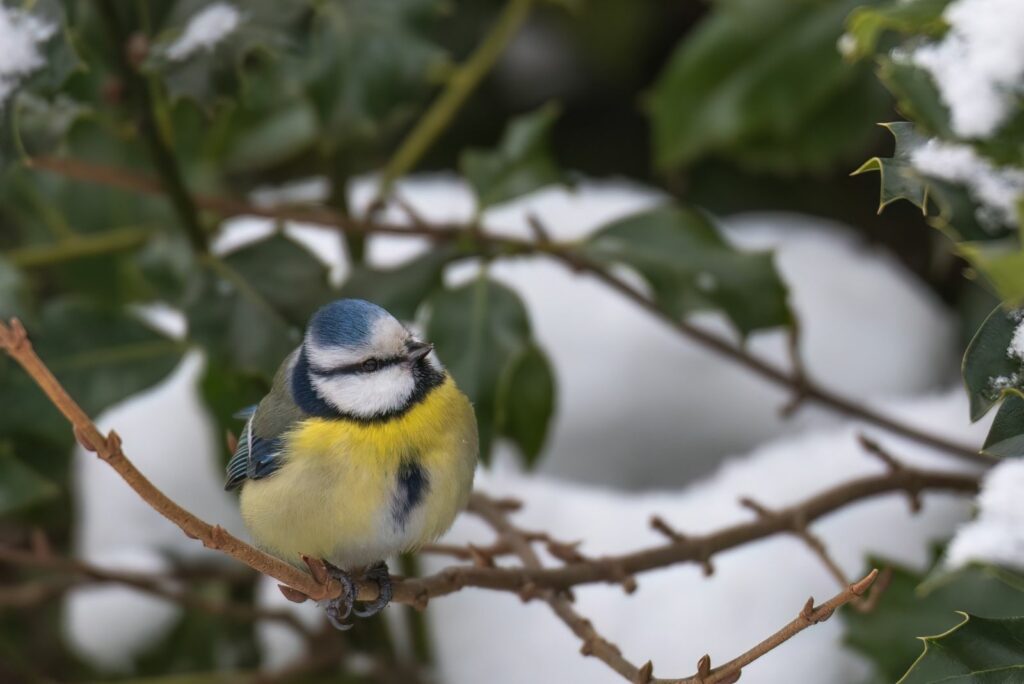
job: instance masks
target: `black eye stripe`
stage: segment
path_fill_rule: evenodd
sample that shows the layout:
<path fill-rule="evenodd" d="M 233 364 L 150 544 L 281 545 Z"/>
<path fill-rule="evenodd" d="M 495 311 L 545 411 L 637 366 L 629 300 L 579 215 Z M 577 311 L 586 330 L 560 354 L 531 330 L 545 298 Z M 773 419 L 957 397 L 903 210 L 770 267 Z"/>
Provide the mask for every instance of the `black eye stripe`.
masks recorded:
<path fill-rule="evenodd" d="M 346 365 L 327 370 L 321 370 L 311 367 L 310 369 L 312 373 L 319 377 L 332 377 L 340 375 L 349 375 L 366 374 L 378 371 L 388 367 L 396 365 L 407 360 L 406 357 L 399 356 L 383 359 L 379 358 L 365 359 L 359 362 Z M 365 368 L 364 365 L 368 361 L 374 361 L 376 364 L 376 368 L 370 369 Z"/>

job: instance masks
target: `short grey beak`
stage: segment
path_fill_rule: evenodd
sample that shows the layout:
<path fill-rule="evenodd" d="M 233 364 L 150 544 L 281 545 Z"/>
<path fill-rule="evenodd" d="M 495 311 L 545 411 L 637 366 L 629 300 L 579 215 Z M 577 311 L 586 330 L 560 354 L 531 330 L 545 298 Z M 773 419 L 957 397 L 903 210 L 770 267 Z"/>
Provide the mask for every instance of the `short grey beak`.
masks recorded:
<path fill-rule="evenodd" d="M 416 362 L 425 357 L 434 349 L 434 344 L 425 342 L 415 341 L 407 344 L 407 347 L 410 361 Z"/>

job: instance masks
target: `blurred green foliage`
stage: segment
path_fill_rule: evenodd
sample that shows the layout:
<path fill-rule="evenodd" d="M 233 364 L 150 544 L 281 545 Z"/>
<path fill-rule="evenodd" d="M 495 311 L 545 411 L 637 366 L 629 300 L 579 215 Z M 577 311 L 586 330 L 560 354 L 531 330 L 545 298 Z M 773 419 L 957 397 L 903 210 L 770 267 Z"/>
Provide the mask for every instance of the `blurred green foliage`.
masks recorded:
<path fill-rule="evenodd" d="M 418 258 L 381 269 L 364 259 L 363 238 L 345 237 L 350 276 L 338 287 L 320 260 L 282 230 L 226 252 L 206 249 L 219 235 L 223 216 L 195 206 L 194 197 L 249 197 L 256 189 L 319 176 L 327 180 L 329 209 L 351 219 L 347 191 L 354 176 L 383 168 L 442 87 L 464 76 L 458 69 L 474 48 L 489 36 L 503 3 L 434 0 L 260 0 L 238 4 L 239 25 L 214 46 L 177 57 L 192 18 L 212 5 L 208 0 L 2 0 L 59 28 L 41 44 L 45 65 L 19 81 L 0 108 L 0 317 L 21 316 L 44 360 L 91 416 L 164 379 L 189 349 L 201 351 L 207 361 L 200 390 L 220 430 L 237 430 L 234 411 L 262 397 L 279 362 L 300 341 L 303 326 L 313 309 L 340 295 L 368 298 L 423 326 L 460 385 L 474 399 L 487 460 L 494 444 L 505 439 L 532 465 L 541 459 L 552 416 L 558 411 L 557 371 L 536 339 L 528 311 L 515 291 L 487 276 L 490 260 L 518 255 L 494 250 L 474 239 L 440 240 Z M 844 61 L 836 48 L 854 0 L 719 0 L 710 4 L 589 0 L 578 3 L 535 2 L 521 39 L 446 123 L 418 168 L 457 170 L 476 195 L 480 220 L 486 209 L 572 177 L 562 169 L 591 175 L 622 175 L 661 187 L 677 197 L 663 207 L 620 219 L 577 246 L 583 255 L 609 267 L 631 269 L 655 293 L 657 304 L 676 317 L 702 310 L 722 311 L 742 335 L 791 323 L 786 290 L 768 254 L 733 249 L 719 233 L 711 215 L 752 208 L 784 208 L 846 219 L 890 246 L 941 295 L 953 300 L 960 293 L 926 232 L 888 230 L 914 217 L 908 212 L 874 220 L 868 198 L 876 190 L 846 174 L 856 161 L 881 153 L 876 122 L 893 118 L 893 100 L 876 80 L 869 63 Z M 40 526 L 62 552 L 71 547 L 71 435 L 56 412 L 6 358 L 0 359 L 0 543 L 25 544 L 30 526 Z M 257 667 L 259 659 L 252 626 L 189 610 L 125 675 L 140 680 L 170 673 Z M 112 676 L 78 660 L 61 636 L 56 602 L 0 618 L 0 681 L 101 680 Z M 920 2 L 871 4 L 850 19 L 859 54 L 869 55 L 889 44 L 893 32 L 938 31 L 940 5 Z M 44 171 L 42 157 L 90 165 L 135 182 L 158 181 L 178 197 L 128 191 Z M 879 67 L 899 102 L 914 102 L 923 136 L 942 131 L 943 114 L 933 103 L 917 104 L 921 76 Z M 181 340 L 154 328 L 140 312 L 141 305 L 165 304 L 186 318 Z M 897 162 L 879 159 L 892 195 L 916 197 L 924 205 L 920 178 L 902 177 Z M 202 595 L 252 602 L 253 586 L 212 582 L 194 587 Z M 460 260 L 473 260 L 480 276 L 460 286 L 445 286 L 445 266 Z M 390 652 L 384 630 L 347 636 L 353 648 Z M 0 582 L 18 583 L 32 573 L 0 567 Z M 950 187 L 948 215 L 963 211 L 965 196 Z M 545 56 L 540 69 L 522 54 L 535 49 Z M 1016 443 L 1012 427 L 992 450 Z M 1014 423 L 1016 404 L 996 424 Z M 919 22 L 918 5 L 938 7 Z"/>

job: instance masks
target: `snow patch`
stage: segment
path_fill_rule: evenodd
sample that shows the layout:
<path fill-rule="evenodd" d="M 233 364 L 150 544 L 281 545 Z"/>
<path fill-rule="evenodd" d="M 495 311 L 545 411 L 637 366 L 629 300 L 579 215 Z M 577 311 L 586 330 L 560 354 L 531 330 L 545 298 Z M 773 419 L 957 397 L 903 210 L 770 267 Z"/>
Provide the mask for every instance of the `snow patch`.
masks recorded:
<path fill-rule="evenodd" d="M 1007 350 L 1007 354 L 1012 358 L 1017 358 L 1024 361 L 1024 321 L 1021 321 L 1016 327 L 1010 344 Z"/>
<path fill-rule="evenodd" d="M 926 175 L 964 185 L 973 199 L 983 205 L 985 211 L 979 218 L 983 224 L 991 223 L 993 218 L 1006 225 L 1017 225 L 1017 201 L 1024 193 L 1024 171 L 1015 168 L 997 167 L 977 154 L 973 148 L 964 144 L 950 143 L 932 139 L 912 153 L 911 162 L 917 170 Z"/>
<path fill-rule="evenodd" d="M 241 20 L 241 15 L 238 9 L 230 3 L 222 2 L 215 2 L 194 15 L 178 39 L 173 42 L 166 50 L 166 56 L 175 61 L 183 60 L 202 50 L 210 51 L 225 38 L 236 30 Z"/>
<path fill-rule="evenodd" d="M 7 98 L 13 90 L 24 77 L 44 65 L 45 62 L 38 48 L 56 33 L 57 26 L 47 23 L 25 11 L 0 5 L 0 109 L 1 111 Z"/>
<path fill-rule="evenodd" d="M 1018 0 L 958 0 L 947 6 L 943 16 L 951 27 L 941 41 L 918 48 L 912 53 L 911 60 L 933 76 L 943 100 L 950 110 L 952 128 L 960 136 L 967 138 L 990 136 L 1006 119 L 1022 91 L 1024 76 L 1024 4 Z"/>
<path fill-rule="evenodd" d="M 960 529 L 948 548 L 946 562 L 949 567 L 958 568 L 972 562 L 983 562 L 999 564 L 1024 571 L 1024 506 L 1021 502 L 1021 493 L 1024 489 L 1024 459 L 1006 459 L 987 473 L 982 483 L 982 488 L 977 500 L 979 510 L 977 518 Z"/>

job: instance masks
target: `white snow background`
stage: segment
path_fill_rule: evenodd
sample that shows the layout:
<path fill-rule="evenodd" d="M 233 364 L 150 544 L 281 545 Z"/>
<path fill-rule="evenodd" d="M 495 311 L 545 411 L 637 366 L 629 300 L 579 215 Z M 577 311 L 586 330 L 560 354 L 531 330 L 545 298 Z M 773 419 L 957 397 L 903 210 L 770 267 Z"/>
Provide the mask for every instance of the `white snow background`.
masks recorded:
<path fill-rule="evenodd" d="M 526 505 L 517 521 L 569 540 L 582 539 L 584 554 L 623 552 L 662 541 L 647 525 L 655 512 L 684 532 L 706 532 L 750 517 L 735 501 L 746 494 L 771 507 L 792 502 L 859 474 L 878 472 L 881 466 L 861 451 L 854 438 L 861 428 L 810 406 L 788 423 L 777 416 L 787 395 L 687 342 L 592 281 L 538 258 L 496 263 L 491 273 L 514 287 L 527 302 L 536 335 L 552 356 L 559 387 L 556 420 L 539 473 L 524 475 L 506 450 L 491 471 L 479 471 L 478 486 L 486 492 L 520 498 Z M 936 300 L 890 257 L 864 245 L 844 226 L 797 215 L 759 214 L 728 220 L 727 237 L 746 248 L 773 247 L 804 327 L 804 356 L 811 373 L 844 394 L 863 399 L 916 425 L 964 441 L 981 442 L 986 426 L 969 426 L 965 396 L 956 379 L 956 346 L 952 321 Z M 653 659 L 657 676 L 688 676 L 706 651 L 717 664 L 734 657 L 794 617 L 809 594 L 824 600 L 838 590 L 818 560 L 795 539 L 778 537 L 717 556 L 711 579 L 689 564 L 642 575 L 632 597 L 609 585 L 579 589 L 578 608 L 635 663 Z M 601 662 L 581 656 L 576 638 L 540 602 L 523 605 L 515 595 L 469 590 L 431 602 L 429 611 L 441 682 L 619 682 Z M 196 386 L 204 360 L 192 352 L 167 381 L 106 411 L 97 422 L 122 434 L 127 455 L 166 493 L 205 519 L 243 534 L 233 496 L 222 492 L 215 429 L 202 411 Z M 76 459 L 77 553 L 95 562 L 153 571 L 165 565 L 162 554 L 216 558 L 148 508 L 105 464 L 81 452 Z M 948 536 L 969 516 L 969 501 L 929 494 L 922 514 L 911 517 L 905 499 L 889 497 L 854 505 L 814 525 L 848 574 L 857 575 L 868 551 L 921 567 L 929 540 Z M 78 590 L 66 601 L 66 633 L 82 656 L 116 668 L 173 622 L 179 608 L 117 586 Z M 657 192 L 623 182 L 583 182 L 576 191 L 546 190 L 486 214 L 487 226 L 526 236 L 525 210 L 539 215 L 559 240 L 582 236 L 608 221 L 657 203 Z M 744 682 L 857 682 L 867 666 L 841 646 L 841 624 L 837 618 L 805 632 L 745 670 Z M 473 211 L 468 190 L 453 178 L 432 176 L 400 183 L 400 194 L 429 220 L 464 219 Z M 344 276 L 337 233 L 293 225 L 286 229 L 332 266 L 335 280 Z M 263 625 L 259 632 L 268 667 L 281 667 L 299 654 L 299 645 L 284 627 Z M 397 263 L 424 248 L 413 239 L 377 237 L 370 242 L 370 261 L 379 265 Z M 226 251 L 273 230 L 266 220 L 235 219 L 215 247 Z M 866 429 L 902 458 L 916 464 L 959 466 L 912 444 Z M 751 340 L 752 351 L 786 364 L 785 339 L 781 333 L 764 333 Z M 288 604 L 268 580 L 259 599 L 319 620 L 315 606 Z M 463 516 L 448 538 L 453 541 L 490 539 L 479 523 Z M 183 332 L 180 315 L 158 309 L 145 312 L 156 323 Z M 374 189 L 369 180 L 354 187 L 352 206 L 365 207 Z M 453 267 L 446 277 L 457 282 L 473 273 L 472 264 Z M 727 329 L 716 316 L 696 319 L 719 332 Z M 444 566 L 445 559 L 428 559 L 427 571 Z"/>

